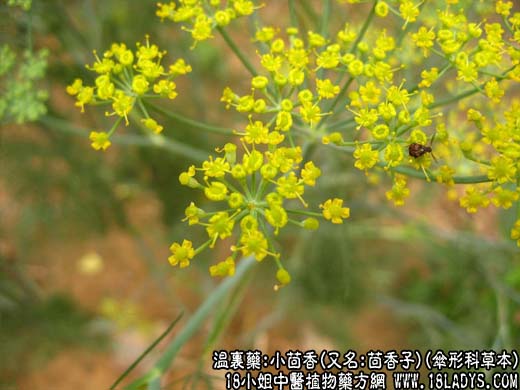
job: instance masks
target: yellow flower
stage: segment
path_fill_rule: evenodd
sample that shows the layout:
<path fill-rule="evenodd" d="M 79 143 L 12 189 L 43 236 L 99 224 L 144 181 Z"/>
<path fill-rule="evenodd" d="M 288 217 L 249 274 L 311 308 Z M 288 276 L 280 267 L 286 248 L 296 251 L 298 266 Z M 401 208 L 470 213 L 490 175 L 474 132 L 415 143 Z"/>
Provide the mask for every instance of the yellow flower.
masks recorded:
<path fill-rule="evenodd" d="M 317 86 L 318 94 L 321 98 L 328 99 L 330 99 L 336 96 L 340 91 L 340 87 L 336 85 L 332 84 L 331 80 L 330 79 L 326 79 L 322 80 L 318 79 L 316 82 Z"/>
<path fill-rule="evenodd" d="M 124 117 L 127 125 L 128 125 L 128 113 L 132 110 L 135 99 L 133 96 L 127 96 L 123 91 L 119 90 L 116 92 L 112 106 L 116 114 L 121 117 Z"/>
<path fill-rule="evenodd" d="M 302 227 L 308 230 L 317 230 L 319 227 L 319 221 L 315 218 L 306 218 L 306 219 L 302 221 Z"/>
<path fill-rule="evenodd" d="M 493 78 L 485 84 L 485 88 L 484 88 L 487 96 L 495 103 L 499 103 L 504 95 L 505 93 L 504 89 L 500 87 L 496 79 L 494 78 Z"/>
<path fill-rule="evenodd" d="M 245 129 L 245 133 L 236 133 L 240 135 L 244 135 L 243 139 L 244 139 L 246 143 L 251 144 L 267 144 L 269 141 L 269 128 L 260 121 L 256 121 L 253 123 L 249 123 Z"/>
<path fill-rule="evenodd" d="M 372 150 L 372 144 L 366 143 L 361 145 L 357 145 L 353 155 L 356 160 L 354 166 L 361 170 L 366 170 L 372 168 L 378 161 L 378 154 L 379 154 L 377 150 Z"/>
<path fill-rule="evenodd" d="M 437 182 L 446 184 L 450 186 L 454 184 L 453 174 L 454 175 L 455 174 L 455 170 L 447 165 L 444 165 L 440 167 L 436 177 Z"/>
<path fill-rule="evenodd" d="M 210 266 L 209 270 L 210 274 L 212 277 L 221 276 L 230 276 L 234 275 L 235 271 L 235 262 L 233 258 L 229 257 L 215 265 Z"/>
<path fill-rule="evenodd" d="M 318 68 L 331 69 L 336 68 L 340 62 L 340 58 L 339 49 L 341 48 L 331 45 L 325 50 L 320 53 L 319 54 L 316 59 L 316 63 L 318 66 Z"/>
<path fill-rule="evenodd" d="M 200 186 L 199 185 L 198 181 L 194 178 L 196 171 L 195 173 L 195 168 L 194 166 L 190 166 L 187 172 L 182 172 L 179 176 L 179 182 L 183 185 L 188 186 L 192 188 L 196 188 Z"/>
<path fill-rule="evenodd" d="M 243 245 L 239 248 L 242 252 L 244 256 L 254 255 L 256 260 L 259 261 L 263 260 L 269 253 L 268 250 L 268 243 L 264 235 L 259 231 L 255 229 L 251 229 L 244 232 L 243 233 L 240 239 L 240 244 Z"/>
<path fill-rule="evenodd" d="M 108 133 L 104 132 L 101 132 L 91 131 L 89 137 L 90 140 L 92 141 L 91 146 L 96 150 L 101 150 L 105 151 L 111 144 Z"/>
<path fill-rule="evenodd" d="M 213 201 L 218 201 L 223 200 L 227 197 L 228 189 L 224 183 L 214 181 L 207 187 L 205 187 L 204 192 L 207 198 Z"/>
<path fill-rule="evenodd" d="M 277 281 L 278 280 L 282 287 L 290 283 L 291 281 L 291 277 L 287 270 L 283 269 L 285 268 L 279 268 L 276 274 Z"/>
<path fill-rule="evenodd" d="M 344 219 L 350 218 L 350 209 L 347 207 L 343 207 L 343 199 L 333 198 L 335 199 L 329 199 L 323 204 L 319 206 L 323 211 L 323 215 L 325 219 L 330 220 L 335 224 L 342 224 Z"/>
<path fill-rule="evenodd" d="M 397 143 L 389 143 L 385 149 L 384 157 L 388 164 L 388 166 L 393 167 L 398 166 L 402 161 L 404 157 L 404 154 L 403 149 L 401 145 Z"/>
<path fill-rule="evenodd" d="M 327 145 L 331 143 L 336 145 L 340 145 L 345 142 L 344 141 L 342 134 L 338 132 L 333 132 L 332 134 L 326 135 L 322 137 L 322 144 Z"/>
<path fill-rule="evenodd" d="M 229 172 L 230 164 L 223 158 L 219 157 L 215 159 L 210 155 L 209 160 L 203 162 L 202 169 L 207 177 L 211 177 L 220 178 L 225 176 L 226 172 Z"/>
<path fill-rule="evenodd" d="M 223 239 L 227 237 L 231 236 L 234 225 L 234 219 L 226 212 L 219 212 L 210 218 L 208 226 L 206 228 L 209 237 L 213 240 L 211 246 L 212 248 L 215 243 L 217 238 Z"/>
<path fill-rule="evenodd" d="M 358 129 L 362 127 L 365 127 L 370 128 L 373 124 L 377 122 L 378 118 L 378 111 L 375 109 L 362 109 L 358 112 L 360 113 L 355 114 L 355 122 L 359 124 L 360 125 L 356 128 Z"/>
<path fill-rule="evenodd" d="M 419 28 L 417 33 L 412 34 L 412 38 L 417 47 L 422 48 L 424 57 L 427 57 L 429 53 L 429 49 L 434 46 L 435 32 L 431 29 L 429 30 L 423 26 Z"/>
<path fill-rule="evenodd" d="M 316 180 L 321 174 L 321 170 L 317 167 L 316 167 L 312 161 L 308 161 L 305 165 L 301 172 L 301 176 L 303 181 L 306 185 L 313 186 L 316 184 Z"/>
<path fill-rule="evenodd" d="M 383 1 L 379 1 L 376 6 L 375 8 L 375 12 L 379 17 L 383 17 L 383 18 L 387 16 L 389 11 L 389 8 L 387 3 Z"/>
<path fill-rule="evenodd" d="M 94 99 L 94 88 L 86 86 L 80 88 L 76 96 L 77 101 L 75 104 L 76 106 L 81 108 L 81 112 L 84 112 L 84 108 L 85 104 L 91 103 Z"/>
<path fill-rule="evenodd" d="M 279 229 L 283 227 L 287 224 L 288 220 L 287 214 L 284 208 L 280 206 L 275 204 L 271 204 L 269 209 L 265 209 L 265 217 L 268 222 L 275 228 L 275 234 L 278 234 Z"/>
<path fill-rule="evenodd" d="M 275 129 L 278 130 L 285 131 L 289 131 L 293 125 L 293 121 L 291 113 L 286 111 L 279 111 L 276 118 Z"/>
<path fill-rule="evenodd" d="M 153 91 L 157 94 L 162 95 L 160 96 L 165 96 L 172 100 L 176 98 L 177 97 L 176 86 L 175 82 L 163 79 L 156 83 L 153 87 Z"/>
<path fill-rule="evenodd" d="M 517 220 L 514 225 L 511 231 L 511 239 L 516 240 L 517 240 L 517 244 L 520 248 L 520 220 Z"/>
<path fill-rule="evenodd" d="M 501 187 L 499 187 L 493 190 L 494 197 L 490 200 L 496 207 L 500 207 L 506 209 L 512 207 L 513 202 L 517 201 L 519 197 L 518 191 L 513 191 L 505 189 Z"/>
<path fill-rule="evenodd" d="M 77 78 L 76 78 L 71 85 L 67 86 L 66 88 L 66 92 L 70 95 L 74 96 L 78 94 L 83 86 L 83 83 L 81 79 Z"/>
<path fill-rule="evenodd" d="M 496 181 L 501 184 L 508 182 L 512 182 L 516 181 L 516 177 L 517 169 L 513 161 L 505 156 L 496 156 L 491 161 L 491 166 L 489 167 L 487 172 L 489 179 Z"/>
<path fill-rule="evenodd" d="M 151 130 L 155 133 L 158 134 L 162 132 L 163 128 L 163 126 L 159 125 L 154 119 L 150 118 L 146 118 L 141 120 L 141 121 L 145 126 L 145 127 Z"/>
<path fill-rule="evenodd" d="M 409 197 L 410 191 L 406 186 L 406 180 L 401 177 L 397 177 L 394 181 L 394 183 L 391 190 L 387 191 L 385 195 L 386 195 L 387 199 L 393 201 L 395 206 L 403 206 L 405 198 Z"/>
<path fill-rule="evenodd" d="M 142 75 L 137 75 L 133 78 L 132 83 L 132 90 L 139 95 L 142 95 L 147 92 L 147 91 L 149 87 L 149 83 L 146 78 Z"/>
<path fill-rule="evenodd" d="M 185 212 L 186 218 L 183 219 L 183 221 L 188 220 L 189 225 L 193 225 L 198 223 L 200 218 L 205 214 L 203 210 L 198 208 L 194 203 L 195 202 L 191 202 L 189 206 L 185 209 Z"/>
<path fill-rule="evenodd" d="M 419 87 L 423 88 L 427 88 L 431 86 L 437 79 L 439 77 L 438 68 L 434 67 L 433 67 L 429 70 L 424 70 L 421 72 L 421 76 L 422 80 L 419 84 Z"/>
<path fill-rule="evenodd" d="M 399 9 L 402 18 L 405 19 L 405 26 L 410 22 L 414 22 L 419 14 L 419 6 L 414 4 L 412 1 L 405 0 L 403 1 L 402 1 L 400 6 Z"/>
<path fill-rule="evenodd" d="M 255 32 L 255 40 L 261 42 L 267 42 L 271 41 L 274 37 L 276 33 L 276 30 L 272 27 L 263 27 Z"/>
<path fill-rule="evenodd" d="M 390 134 L 390 130 L 388 126 L 385 124 L 379 124 L 374 127 L 371 132 L 374 139 L 379 140 L 385 140 L 388 136 Z"/>
<path fill-rule="evenodd" d="M 188 240 L 183 240 L 182 245 L 175 242 L 170 246 L 170 250 L 172 254 L 168 259 L 171 265 L 175 266 L 179 264 L 180 268 L 188 267 L 191 259 L 195 256 L 195 250 L 193 249 L 192 242 Z"/>
<path fill-rule="evenodd" d="M 173 76 L 182 75 L 184 75 L 191 72 L 192 71 L 192 67 L 188 64 L 186 63 L 184 59 L 180 59 L 176 60 L 174 64 L 170 65 L 169 70 L 169 74 Z"/>
<path fill-rule="evenodd" d="M 293 199 L 297 198 L 301 199 L 301 195 L 303 195 L 304 191 L 304 186 L 301 180 L 299 180 L 294 172 L 290 172 L 288 176 L 283 176 L 278 179 L 277 184 L 277 192 L 281 195 L 287 199 Z"/>
<path fill-rule="evenodd" d="M 372 104 L 378 104 L 379 102 L 380 97 L 381 93 L 381 89 L 377 88 L 377 87 L 374 82 L 370 81 L 364 85 L 359 88 L 359 92 L 362 100 L 367 103 Z"/>
<path fill-rule="evenodd" d="M 457 67 L 458 71 L 457 76 L 457 80 L 461 80 L 470 83 L 476 81 L 478 77 L 478 72 L 476 64 L 473 62 L 468 61 L 461 63 L 457 63 Z"/>
<path fill-rule="evenodd" d="M 465 189 L 465 194 L 459 201 L 461 207 L 465 208 L 468 213 L 476 213 L 479 207 L 484 208 L 488 206 L 490 202 L 488 198 L 480 191 L 474 186 L 470 185 Z"/>

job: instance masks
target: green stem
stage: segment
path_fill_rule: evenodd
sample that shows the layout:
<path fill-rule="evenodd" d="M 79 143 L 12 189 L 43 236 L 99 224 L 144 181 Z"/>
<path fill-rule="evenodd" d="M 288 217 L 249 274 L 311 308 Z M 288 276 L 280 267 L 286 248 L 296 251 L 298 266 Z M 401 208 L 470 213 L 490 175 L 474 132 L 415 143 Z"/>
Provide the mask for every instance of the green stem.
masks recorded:
<path fill-rule="evenodd" d="M 331 124 L 329 127 L 330 130 L 335 130 L 335 129 L 355 123 L 355 119 L 354 117 L 350 117 L 352 118 L 345 119 Z"/>
<path fill-rule="evenodd" d="M 308 17 L 315 26 L 318 22 L 318 16 L 315 11 L 309 3 L 308 0 L 300 0 L 300 5 L 301 3 L 302 8 L 307 15 Z"/>
<path fill-rule="evenodd" d="M 353 77 L 350 77 L 343 86 L 339 93 L 331 104 L 326 110 L 325 112 L 329 112 L 333 111 L 336 106 L 343 97 L 347 91 L 354 79 Z M 318 124 L 317 129 L 320 129 L 324 124 L 332 115 L 331 115 L 324 117 L 320 123 Z M 353 119 L 349 119 L 349 121 L 354 119 L 352 118 Z"/>
<path fill-rule="evenodd" d="M 472 184 L 490 182 L 492 181 L 485 175 L 478 175 L 476 176 L 454 176 L 453 179 L 454 183 L 459 184 Z M 414 169 L 410 167 L 400 166 L 402 167 L 397 167 L 393 168 L 394 171 L 411 177 L 418 178 L 429 182 L 429 178 L 425 176 L 423 172 Z"/>
<path fill-rule="evenodd" d="M 163 354 L 149 372 L 126 387 L 127 390 L 134 389 L 142 389 L 144 385 L 148 385 L 148 389 L 160 388 L 160 380 L 163 374 L 168 370 L 180 349 L 187 341 L 191 339 L 197 330 L 203 325 L 205 320 L 216 306 L 222 301 L 228 292 L 232 289 L 240 282 L 247 272 L 256 262 L 253 257 L 248 257 L 241 260 L 237 265 L 235 275 L 224 280 L 207 298 L 193 315 L 185 326 L 170 343 Z"/>
<path fill-rule="evenodd" d="M 225 300 L 222 300 L 212 328 L 206 341 L 203 354 L 202 354 L 199 362 L 202 366 L 204 359 L 208 356 L 220 337 L 231 321 L 236 313 L 243 299 L 250 281 L 251 281 L 251 274 L 248 274 L 238 283 L 235 289 L 231 290 Z"/>
<path fill-rule="evenodd" d="M 287 212 L 291 214 L 295 214 L 308 216 L 315 217 L 323 217 L 323 215 L 321 213 L 308 211 L 302 210 L 296 210 L 286 209 Z"/>
<path fill-rule="evenodd" d="M 225 30 L 222 27 L 218 26 L 216 28 L 217 30 L 234 53 L 240 60 L 245 67 L 251 74 L 252 76 L 256 76 L 257 72 L 253 65 L 249 61 L 240 49 L 235 43 Z"/>
<path fill-rule="evenodd" d="M 477 175 L 473 176 L 454 176 L 453 180 L 455 184 L 471 184 L 491 182 L 491 180 L 485 175 Z M 404 166 L 399 166 L 391 169 L 395 172 L 403 174 L 412 177 L 420 179 L 427 181 L 431 181 L 431 178 L 429 178 L 421 171 L 416 170 L 410 167 Z M 356 148 L 348 146 L 344 147 L 328 144 L 330 145 L 323 145 L 331 148 L 352 154 Z M 379 162 L 377 165 L 381 167 L 386 167 L 386 162 Z"/>
<path fill-rule="evenodd" d="M 142 99 L 138 97 L 137 99 L 139 107 L 141 108 L 142 112 L 147 120 L 150 116 L 144 104 Z"/>
<path fill-rule="evenodd" d="M 474 88 L 451 97 L 434 103 L 428 106 L 430 109 L 448 105 L 452 103 L 463 99 L 481 91 L 485 87 L 485 83 L 480 84 L 482 85 L 474 87 Z M 512 67 L 507 70 L 499 77 L 496 78 L 497 82 L 501 81 L 507 77 L 507 74 L 515 67 Z"/>
<path fill-rule="evenodd" d="M 326 38 L 328 34 L 327 35 L 327 30 L 328 24 L 330 20 L 330 16 L 332 5 L 331 0 L 322 0 L 323 2 L 322 16 L 320 26 L 320 34 L 324 37 Z"/>
<path fill-rule="evenodd" d="M 365 34 L 370 24 L 374 17 L 375 13 L 375 9 L 378 2 L 378 0 L 375 0 L 373 5 L 360 31 L 349 52 L 352 53 L 356 50 L 358 45 L 364 37 Z"/>
<path fill-rule="evenodd" d="M 350 54 L 354 53 L 362 39 L 363 39 L 373 19 L 375 14 L 375 10 L 378 0 L 375 0 L 373 5 L 366 19 L 365 20 L 357 37 L 349 51 Z M 350 77 L 343 86 L 340 92 L 326 112 L 329 112 L 334 109 L 346 92 L 354 79 L 353 77 Z M 324 118 L 318 126 L 319 129 L 332 115 Z"/>
<path fill-rule="evenodd" d="M 297 27 L 298 22 L 295 8 L 295 3 L 294 5 L 295 0 L 288 0 L 289 9 L 290 17 L 290 22 L 292 27 Z"/>
<path fill-rule="evenodd" d="M 502 291 L 498 290 L 496 291 L 497 309 L 498 337 L 501 341 L 501 348 L 511 348 L 511 342 L 509 324 L 508 314 L 507 299 Z"/>
<path fill-rule="evenodd" d="M 146 106 L 160 113 L 169 118 L 199 129 L 213 133 L 220 134 L 229 135 L 233 135 L 233 131 L 229 129 L 211 125 L 194 120 L 183 116 L 177 113 L 168 110 L 162 107 L 155 104 L 149 102 L 145 102 Z"/>
<path fill-rule="evenodd" d="M 111 129 L 110 129 L 108 133 L 108 137 L 111 137 L 123 119 L 123 117 L 119 117 L 113 125 Z"/>
<path fill-rule="evenodd" d="M 478 88 L 474 88 L 472 89 L 464 92 L 454 96 L 436 102 L 427 107 L 431 109 L 444 106 L 463 99 L 472 95 L 479 92 L 481 90 Z"/>
<path fill-rule="evenodd" d="M 114 383 L 110 388 L 110 390 L 114 390 L 121 381 L 141 362 L 157 345 L 159 343 L 167 336 L 182 317 L 183 313 L 181 312 L 177 317 L 159 337 L 133 362 Z"/>
<path fill-rule="evenodd" d="M 177 141 L 173 142 L 160 134 L 156 135 L 145 136 L 130 134 L 114 134 L 111 138 L 111 142 L 115 144 L 126 145 L 132 145 L 144 147 L 156 147 L 164 149 L 174 154 L 183 156 L 193 161 L 201 162 L 207 158 L 208 153 Z M 39 118 L 38 122 L 47 128 L 86 138 L 89 136 L 89 130 L 72 126 L 67 121 L 48 115 Z M 139 121 L 138 126 L 143 126 Z"/>

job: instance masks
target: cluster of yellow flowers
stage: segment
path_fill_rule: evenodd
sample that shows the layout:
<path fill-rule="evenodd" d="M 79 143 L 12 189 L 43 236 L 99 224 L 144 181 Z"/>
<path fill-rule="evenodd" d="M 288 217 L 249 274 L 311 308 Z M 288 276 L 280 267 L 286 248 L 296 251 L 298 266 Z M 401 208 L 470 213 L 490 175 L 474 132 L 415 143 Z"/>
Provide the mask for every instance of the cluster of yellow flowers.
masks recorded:
<path fill-rule="evenodd" d="M 181 0 L 177 2 L 158 3 L 156 14 L 161 20 L 167 19 L 177 23 L 182 23 L 182 29 L 190 33 L 195 43 L 206 40 L 213 37 L 212 32 L 214 28 L 227 26 L 234 19 L 241 16 L 247 16 L 252 14 L 256 8 L 254 2 L 249 0 L 232 0 L 228 1 L 216 0 Z"/>
<path fill-rule="evenodd" d="M 187 266 L 192 258 L 206 247 L 213 247 L 218 239 L 224 239 L 232 235 L 235 225 L 239 226 L 239 236 L 237 244 L 231 246 L 231 255 L 223 261 L 209 268 L 213 276 L 233 275 L 234 271 L 234 261 L 239 252 L 244 256 L 253 255 L 259 262 L 267 256 L 274 258 L 278 267 L 277 278 L 282 286 L 290 282 L 290 277 L 280 261 L 280 254 L 275 250 L 273 237 L 289 223 L 310 230 L 316 230 L 319 226 L 318 218 L 324 218 L 338 224 L 350 216 L 350 209 L 343 206 L 343 199 L 328 199 L 321 205 L 322 213 L 295 209 L 289 207 L 291 200 L 299 201 L 304 207 L 308 206 L 303 197 L 306 187 L 314 187 L 321 172 L 311 160 L 302 165 L 303 158 L 301 147 L 284 147 L 279 145 L 284 141 L 284 136 L 276 131 L 270 131 L 268 127 L 260 121 L 250 123 L 242 134 L 241 141 L 242 153 L 237 155 L 237 145 L 233 143 L 226 143 L 223 148 L 215 150 L 221 155 L 215 158 L 211 156 L 198 168 L 192 166 L 180 175 L 179 180 L 182 185 L 202 190 L 206 198 L 213 202 L 221 202 L 224 210 L 207 212 L 198 207 L 193 202 L 185 209 L 186 221 L 191 225 L 198 224 L 204 226 L 208 235 L 208 240 L 197 249 L 193 249 L 191 241 L 185 240 L 182 244 L 174 243 L 171 247 L 172 254 L 169 259 L 172 265 Z M 197 180 L 197 170 L 202 174 L 202 180 Z"/>
<path fill-rule="evenodd" d="M 309 146 L 316 143 L 352 154 L 354 167 L 370 175 L 387 175 L 392 179 L 385 196 L 398 207 L 411 195 L 406 180 L 413 177 L 444 184 L 454 193 L 455 184 L 466 184 L 464 194 L 457 195 L 461 206 L 471 213 L 490 204 L 506 209 L 519 199 L 520 129 L 520 102 L 511 102 L 513 86 L 520 81 L 520 13 L 511 14 L 512 1 L 495 1 L 491 10 L 480 7 L 490 18 L 471 21 L 460 0 L 434 0 L 427 2 L 408 0 L 374 0 L 362 27 L 348 21 L 332 36 L 322 24 L 319 32 L 311 30 L 303 32 L 293 25 L 282 31 L 274 26 L 259 26 L 253 40 L 258 46 L 259 72 L 241 54 L 222 29 L 234 18 L 250 14 L 260 7 L 247 0 L 218 1 L 183 0 L 158 5 L 157 16 L 181 23 L 196 42 L 210 38 L 214 28 L 218 29 L 251 73 L 250 88 L 245 94 L 226 87 L 220 99 L 227 107 L 247 116 L 247 126 L 234 132 L 240 141 L 226 144 L 199 167 L 192 166 L 179 177 L 181 184 L 203 191 L 207 199 L 225 205 L 221 211 L 205 211 L 191 203 L 185 211 L 187 223 L 205 226 L 209 239 L 197 248 L 188 240 L 171 245 L 170 264 L 185 267 L 196 254 L 233 234 L 235 227 L 240 231 L 228 258 L 210 268 L 211 275 L 232 275 L 237 254 L 254 256 L 258 260 L 271 256 L 278 266 L 277 278 L 282 286 L 291 279 L 281 262 L 274 240 L 280 229 L 291 223 L 307 229 L 318 229 L 318 217 L 340 224 L 351 213 L 341 199 L 327 199 L 320 205 L 322 213 L 292 208 L 294 203 L 309 207 L 303 197 L 306 187 L 313 187 L 322 172 L 312 160 Z M 132 53 L 122 45 L 116 45 L 91 67 L 100 74 L 95 87 L 85 87 L 77 80 L 68 91 L 77 96 L 77 105 L 110 101 L 116 115 L 126 118 L 135 101 L 146 97 L 151 83 L 156 94 L 172 98 L 176 95 L 171 77 L 188 72 L 190 68 L 180 59 L 165 75 L 159 63 L 163 53 L 148 44 L 138 47 L 137 64 L 123 62 Z M 106 149 L 105 136 L 93 135 L 93 147 Z M 520 244 L 520 216 L 510 235 Z M 158 125 L 144 112 L 149 128 L 156 130 Z M 383 28 L 371 25 L 375 18 L 384 18 Z M 339 3 L 362 3 L 358 0 L 338 0 Z"/>
<path fill-rule="evenodd" d="M 457 0 L 446 1 L 443 9 L 438 7 L 438 2 L 434 2 L 432 7 L 404 0 L 388 2 L 378 1 L 373 8 L 376 15 L 385 18 L 389 10 L 403 19 L 403 27 L 410 30 L 399 46 L 400 53 L 395 55 L 395 41 L 382 30 L 371 45 L 361 42 L 356 53 L 358 57 L 350 65 L 348 70 L 358 84 L 350 91 L 347 109 L 354 113 L 357 132 L 354 152 L 355 166 L 360 170 L 384 169 L 393 176 L 393 186 L 386 196 L 397 205 L 402 205 L 409 193 L 403 173 L 410 174 L 409 167 L 422 170 L 424 178 L 429 181 L 431 177 L 451 187 L 456 183 L 468 183 L 458 202 L 471 214 L 491 204 L 504 209 L 510 208 L 519 197 L 518 183 L 520 122 L 520 103 L 513 98 L 512 88 L 520 79 L 520 13 L 511 14 L 512 1 L 494 1 L 492 22 L 469 21 L 464 9 Z M 398 83 L 392 83 L 391 64 L 396 70 L 400 63 L 403 68 L 419 69 L 420 79 L 408 84 L 402 77 Z M 351 150 L 352 142 L 344 142 L 342 133 L 335 132 L 324 137 L 324 141 Z M 418 52 L 403 63 L 403 47 L 416 47 Z M 510 235 L 520 244 L 520 216 Z M 428 146 L 428 132 L 435 136 L 435 145 Z M 421 146 L 419 154 L 412 153 L 413 146 Z M 439 160 L 432 166 L 433 149 Z M 419 13 L 423 17 L 420 24 L 418 20 Z M 349 126 L 348 120 L 339 124 Z"/>
<path fill-rule="evenodd" d="M 189 73 L 192 69 L 183 59 L 179 59 L 166 70 L 160 63 L 167 51 L 160 51 L 157 45 L 151 44 L 147 35 L 145 44 L 137 43 L 135 52 L 130 49 L 123 43 L 114 43 L 109 50 L 105 51 L 101 59 L 95 51 L 94 54 L 96 60 L 93 65 L 86 67 L 98 75 L 93 86 L 85 85 L 81 79 L 75 79 L 73 83 L 67 87 L 67 93 L 76 97 L 76 105 L 83 113 L 85 105 L 107 105 L 111 104 L 113 111 L 104 113 L 108 116 L 115 115 L 119 117 L 109 131 L 91 131 L 90 136 L 94 150 L 106 150 L 111 144 L 110 137 L 123 119 L 128 126 L 129 122 L 128 116 L 137 104 L 141 112 L 140 119 L 146 128 L 155 133 L 159 133 L 164 129 L 148 113 L 143 103 L 146 98 L 165 97 L 172 100 L 177 97 L 176 85 L 173 79 L 178 76 Z"/>

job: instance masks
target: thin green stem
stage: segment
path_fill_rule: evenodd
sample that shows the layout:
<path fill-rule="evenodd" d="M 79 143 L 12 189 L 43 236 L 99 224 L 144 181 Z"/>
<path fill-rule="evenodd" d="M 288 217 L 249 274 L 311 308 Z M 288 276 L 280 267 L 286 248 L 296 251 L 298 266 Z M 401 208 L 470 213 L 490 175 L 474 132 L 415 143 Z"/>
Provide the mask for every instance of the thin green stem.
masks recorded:
<path fill-rule="evenodd" d="M 497 289 L 496 293 L 497 307 L 498 336 L 501 341 L 501 348 L 511 348 L 511 342 L 509 325 L 508 312 L 507 298 L 503 292 Z"/>
<path fill-rule="evenodd" d="M 357 47 L 363 38 L 368 28 L 374 17 L 375 13 L 375 9 L 378 2 L 378 0 L 375 0 L 373 5 L 360 31 L 349 52 L 353 54 Z"/>
<path fill-rule="evenodd" d="M 250 72 L 252 76 L 256 76 L 258 74 L 255 68 L 249 61 L 245 55 L 235 43 L 229 35 L 221 26 L 217 26 L 216 30 L 220 33 L 224 40 L 237 57 L 238 57 L 246 69 Z"/>
<path fill-rule="evenodd" d="M 132 134 L 113 134 L 110 139 L 113 144 L 128 145 L 132 145 L 144 147 L 154 147 L 164 149 L 174 154 L 183 156 L 193 161 L 203 162 L 207 157 L 207 152 L 200 150 L 188 145 L 183 144 L 178 141 L 173 142 L 160 134 L 156 135 L 145 136 Z M 48 129 L 57 130 L 64 133 L 87 138 L 89 135 L 89 130 L 87 129 L 71 126 L 69 122 L 59 118 L 48 115 L 39 118 L 38 122 Z M 144 126 L 139 122 L 137 122 L 139 126 Z"/>
<path fill-rule="evenodd" d="M 362 39 L 363 39 L 373 19 L 375 14 L 375 10 L 378 0 L 375 0 L 373 5 L 368 15 L 365 20 L 357 37 L 349 51 L 350 54 L 354 53 Z M 343 86 L 340 92 L 331 105 L 325 112 L 329 112 L 333 110 L 345 94 L 350 86 L 354 79 L 353 77 L 350 77 Z M 318 128 L 322 127 L 329 117 L 332 117 L 333 115 L 324 118 L 323 119 L 318 126 Z"/>
<path fill-rule="evenodd" d="M 142 111 L 146 119 L 150 118 L 149 114 L 144 104 L 143 105 L 143 100 L 141 98 L 137 98 L 138 104 Z"/>
<path fill-rule="evenodd" d="M 203 325 L 204 321 L 212 311 L 233 288 L 245 277 L 246 273 L 256 262 L 253 257 L 247 257 L 238 262 L 236 269 L 235 275 L 224 280 L 208 297 L 193 315 L 185 326 L 177 335 L 167 347 L 165 351 L 149 372 L 125 388 L 128 389 L 142 389 L 147 385 L 149 390 L 153 389 L 160 388 L 160 380 L 163 374 L 168 370 L 180 349 L 187 341 L 191 339 L 197 330 Z"/>
<path fill-rule="evenodd" d="M 477 175 L 473 176 L 454 176 L 453 180 L 455 184 L 473 184 L 490 182 L 493 181 L 485 175 Z M 403 174 L 412 177 L 420 179 L 431 182 L 431 178 L 426 176 L 424 172 L 405 166 L 398 166 L 391 169 L 395 172 Z M 345 146 L 343 147 L 329 144 L 322 146 L 328 147 L 345 152 L 352 154 L 355 150 L 355 147 Z M 380 167 L 386 167 L 386 162 L 379 162 L 377 165 Z"/>
<path fill-rule="evenodd" d="M 168 110 L 162 107 L 150 102 L 145 102 L 145 105 L 169 118 L 199 129 L 213 133 L 220 134 L 229 135 L 233 135 L 233 131 L 229 129 L 211 125 L 194 120 L 183 116 L 177 113 Z"/>
<path fill-rule="evenodd" d="M 350 77 L 344 85 L 334 100 L 331 104 L 326 110 L 325 112 L 332 112 L 339 102 L 343 97 L 347 91 L 354 79 L 353 77 Z M 332 117 L 332 115 L 331 115 L 324 117 L 320 123 L 318 124 L 317 129 L 320 129 L 328 119 Z"/>
<path fill-rule="evenodd" d="M 303 215 L 307 216 L 316 217 L 323 217 L 323 215 L 321 213 L 308 211 L 302 210 L 296 210 L 286 209 L 287 212 L 291 214 Z"/>
<path fill-rule="evenodd" d="M 469 90 L 453 96 L 449 98 L 435 102 L 427 107 L 431 109 L 439 107 L 451 104 L 451 103 L 456 102 L 479 92 L 483 89 L 486 83 L 482 83 L 481 85 Z M 507 77 L 507 74 L 515 67 L 512 67 L 507 70 L 499 77 L 497 77 L 497 81 L 501 81 Z"/>
<path fill-rule="evenodd" d="M 112 136 L 115 131 L 123 119 L 123 117 L 119 117 L 116 121 L 111 128 L 108 133 L 108 137 Z"/>
<path fill-rule="evenodd" d="M 320 34 L 324 37 L 326 38 L 328 34 L 328 25 L 330 20 L 330 16 L 332 5 L 332 1 L 330 0 L 323 0 L 322 16 L 320 24 Z"/>
<path fill-rule="evenodd" d="M 352 118 L 345 119 L 331 124 L 329 127 L 330 130 L 334 130 L 338 128 L 350 125 L 356 122 L 354 117 L 350 117 Z"/>
<path fill-rule="evenodd" d="M 130 365 L 123 373 L 114 383 L 110 388 L 110 390 L 114 390 L 121 381 L 147 356 L 157 345 L 159 343 L 167 336 L 182 317 L 183 313 L 181 312 L 162 334 Z"/>
<path fill-rule="evenodd" d="M 309 18 L 310 20 L 311 18 L 311 23 L 313 23 L 316 25 L 318 22 L 318 16 L 315 11 L 309 3 L 308 0 L 300 0 L 300 5 L 301 3 L 302 8 Z"/>
<path fill-rule="evenodd" d="M 455 184 L 472 184 L 483 183 L 492 181 L 485 175 L 480 175 L 476 176 L 454 176 L 453 180 Z M 422 172 L 409 167 L 397 167 L 393 169 L 394 171 L 412 177 L 421 179 L 427 181 L 431 181 L 431 178 L 429 178 Z"/>
<path fill-rule="evenodd" d="M 295 0 L 288 0 L 289 10 L 290 18 L 290 22 L 292 27 L 297 27 L 298 22 L 295 7 Z"/>

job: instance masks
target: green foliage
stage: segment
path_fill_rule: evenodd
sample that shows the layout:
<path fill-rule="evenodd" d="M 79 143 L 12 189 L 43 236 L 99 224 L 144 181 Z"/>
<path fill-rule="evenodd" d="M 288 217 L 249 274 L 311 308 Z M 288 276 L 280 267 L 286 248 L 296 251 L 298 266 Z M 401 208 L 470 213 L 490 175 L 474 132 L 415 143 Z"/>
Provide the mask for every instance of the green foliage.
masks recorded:
<path fill-rule="evenodd" d="M 45 103 L 48 97 L 48 91 L 38 88 L 38 83 L 45 75 L 47 64 L 48 50 L 43 49 L 34 54 L 28 50 L 21 56 L 17 56 L 6 43 L 0 50 L 0 123 L 15 123 L 20 124 L 34 121 L 47 112 Z"/>
<path fill-rule="evenodd" d="M 32 0 L 7 0 L 7 4 L 10 6 L 16 6 L 20 7 L 24 10 L 27 11 L 31 8 L 32 4 Z"/>

